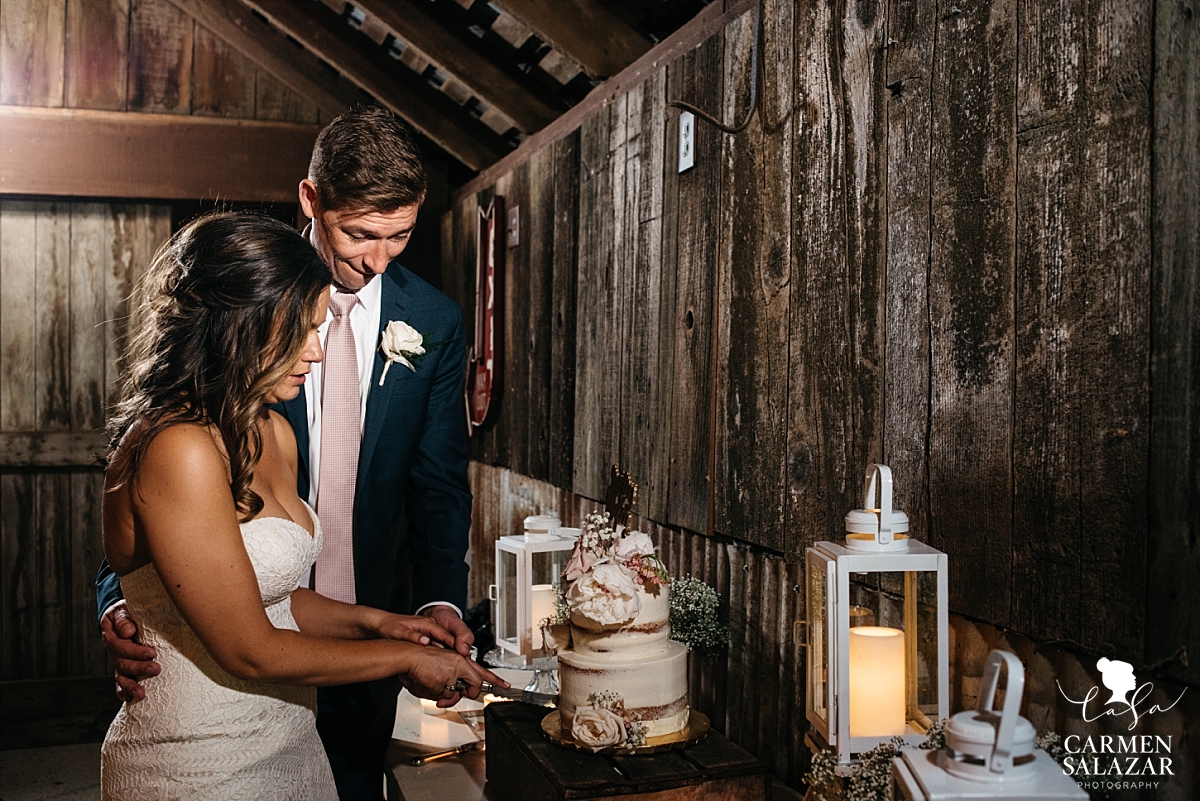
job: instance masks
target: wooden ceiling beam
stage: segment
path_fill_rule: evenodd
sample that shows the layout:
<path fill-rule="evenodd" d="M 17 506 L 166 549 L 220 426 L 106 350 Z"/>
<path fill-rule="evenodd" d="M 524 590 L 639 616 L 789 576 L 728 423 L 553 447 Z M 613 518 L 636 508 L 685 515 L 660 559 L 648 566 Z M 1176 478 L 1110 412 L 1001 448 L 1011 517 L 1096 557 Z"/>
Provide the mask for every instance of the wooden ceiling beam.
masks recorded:
<path fill-rule="evenodd" d="M 246 6 L 256 11 L 363 90 L 404 119 L 417 130 L 471 169 L 478 171 L 494 163 L 505 155 L 509 150 L 492 144 L 484 134 L 492 134 L 480 124 L 478 132 L 463 124 L 472 120 L 464 110 L 460 120 L 436 107 L 414 90 L 404 85 L 374 64 L 354 47 L 332 33 L 318 16 L 317 12 L 333 13 L 316 3 L 297 4 L 292 0 L 241 0 Z"/>
<path fill-rule="evenodd" d="M 532 30 L 545 42 L 577 62 L 589 76 L 595 79 L 606 79 L 620 72 L 652 48 L 648 41 L 596 0 L 492 0 L 493 4 Z"/>
<path fill-rule="evenodd" d="M 207 28 L 247 59 L 319 108 L 331 118 L 362 102 L 363 98 L 357 87 L 342 80 L 300 48 L 290 42 L 269 24 L 256 16 L 238 0 L 170 0 L 173 4 Z"/>
<path fill-rule="evenodd" d="M 0 195 L 15 195 L 155 199 L 296 202 L 299 182 L 305 176 L 319 125 L 166 114 L 130 113 L 0 105 Z"/>
<path fill-rule="evenodd" d="M 509 117 L 525 133 L 537 131 L 557 118 L 560 114 L 485 57 L 465 44 L 424 11 L 412 0 L 355 0 L 355 5 L 368 15 L 375 18 L 403 40 L 417 48 L 470 90 L 478 99 Z"/>

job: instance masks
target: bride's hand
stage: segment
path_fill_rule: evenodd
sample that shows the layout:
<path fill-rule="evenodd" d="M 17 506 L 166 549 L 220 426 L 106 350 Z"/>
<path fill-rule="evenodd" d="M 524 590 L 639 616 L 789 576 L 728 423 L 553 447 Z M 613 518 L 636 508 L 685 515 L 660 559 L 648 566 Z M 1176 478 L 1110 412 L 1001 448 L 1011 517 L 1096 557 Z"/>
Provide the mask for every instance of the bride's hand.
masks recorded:
<path fill-rule="evenodd" d="M 511 686 L 505 680 L 490 671 L 449 649 L 427 648 L 414 653 L 409 668 L 399 676 L 404 687 L 418 697 L 437 700 L 438 707 L 444 708 L 455 705 L 464 695 L 473 699 L 478 698 L 485 681 L 504 688 Z M 465 693 L 455 688 L 461 678 L 466 687 Z"/>
<path fill-rule="evenodd" d="M 430 617 L 418 615 L 404 615 L 387 613 L 378 624 L 377 629 L 378 636 L 385 639 L 401 640 L 420 645 L 439 644 L 452 649 L 455 642 L 454 636 Z"/>

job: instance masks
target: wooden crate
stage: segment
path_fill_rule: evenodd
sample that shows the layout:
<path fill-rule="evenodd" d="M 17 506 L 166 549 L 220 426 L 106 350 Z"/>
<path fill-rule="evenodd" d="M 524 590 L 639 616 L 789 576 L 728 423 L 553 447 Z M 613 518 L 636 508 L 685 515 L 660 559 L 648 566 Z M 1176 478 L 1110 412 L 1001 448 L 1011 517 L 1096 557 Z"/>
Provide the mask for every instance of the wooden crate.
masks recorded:
<path fill-rule="evenodd" d="M 684 749 L 645 755 L 601 755 L 567 749 L 548 742 L 539 725 L 550 709 L 513 702 L 490 704 L 486 710 L 487 772 L 488 787 L 503 801 L 567 801 L 571 799 L 652 799 L 656 801 L 695 801 L 702 799 L 720 799 L 724 801 L 758 801 L 771 798 L 770 768 L 714 730 L 703 741 Z"/>

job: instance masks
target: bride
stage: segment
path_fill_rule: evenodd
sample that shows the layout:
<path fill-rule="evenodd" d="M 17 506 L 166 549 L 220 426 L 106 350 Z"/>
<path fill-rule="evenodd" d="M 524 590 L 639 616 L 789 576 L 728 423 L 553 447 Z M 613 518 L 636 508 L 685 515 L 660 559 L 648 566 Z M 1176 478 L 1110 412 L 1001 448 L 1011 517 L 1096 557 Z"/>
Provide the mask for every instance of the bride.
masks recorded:
<path fill-rule="evenodd" d="M 265 217 L 217 213 L 188 224 L 158 253 L 142 285 L 139 329 L 125 355 L 120 401 L 110 425 L 112 433 L 103 504 L 104 550 L 141 629 L 142 643 L 156 648 L 161 669 L 144 701 L 124 705 L 109 729 L 102 751 L 103 798 L 337 799 L 332 774 L 315 727 L 316 687 L 398 676 L 408 690 L 425 698 L 451 699 L 460 681 L 474 699 L 485 680 L 507 686 L 502 680 L 447 647 L 454 639 L 429 618 L 404 616 L 337 602 L 300 587 L 322 545 L 317 516 L 296 494 L 297 447 L 289 424 L 267 406 L 297 396 L 313 363 L 324 358 L 316 330 L 326 316 L 332 276 L 315 251 L 295 229 Z"/>

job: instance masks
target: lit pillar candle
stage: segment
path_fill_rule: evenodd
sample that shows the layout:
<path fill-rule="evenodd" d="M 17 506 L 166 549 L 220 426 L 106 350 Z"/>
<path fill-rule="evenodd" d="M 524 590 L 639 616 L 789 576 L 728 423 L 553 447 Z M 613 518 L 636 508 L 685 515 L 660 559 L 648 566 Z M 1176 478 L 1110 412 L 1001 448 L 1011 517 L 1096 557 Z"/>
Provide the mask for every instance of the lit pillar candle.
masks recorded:
<path fill-rule="evenodd" d="M 532 618 L 532 647 L 536 650 L 543 648 L 543 638 L 541 628 L 541 623 L 544 619 L 553 617 L 555 613 L 555 594 L 553 586 L 549 584 L 533 585 L 531 596 Z"/>
<path fill-rule="evenodd" d="M 905 730 L 905 701 L 904 632 L 898 629 L 874 626 L 860 626 L 849 630 L 849 727 L 851 737 L 902 735 Z"/>

